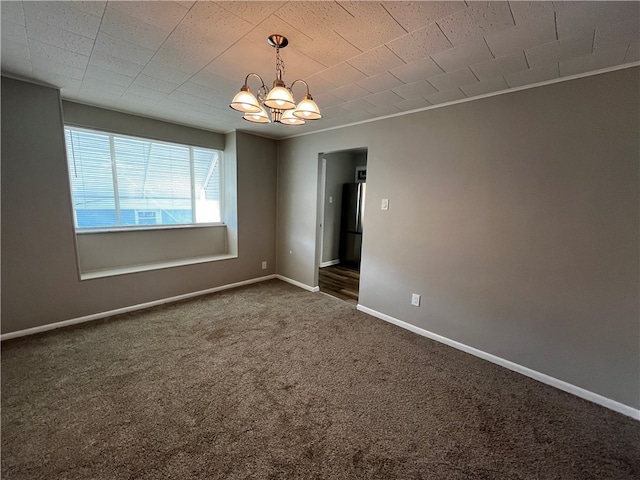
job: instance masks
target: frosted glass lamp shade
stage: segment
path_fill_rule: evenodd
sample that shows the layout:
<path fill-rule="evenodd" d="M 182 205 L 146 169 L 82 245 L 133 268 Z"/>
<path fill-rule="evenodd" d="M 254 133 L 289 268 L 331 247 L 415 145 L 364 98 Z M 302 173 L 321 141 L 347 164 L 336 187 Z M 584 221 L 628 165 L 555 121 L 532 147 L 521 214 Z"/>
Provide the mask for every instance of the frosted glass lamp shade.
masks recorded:
<path fill-rule="evenodd" d="M 307 94 L 304 98 L 298 105 L 294 111 L 293 115 L 304 120 L 313 120 L 320 119 L 321 115 L 318 107 L 311 96 Z"/>
<path fill-rule="evenodd" d="M 248 87 L 245 84 L 241 89 L 235 96 L 229 106 L 233 109 L 241 112 L 248 113 L 258 113 L 262 109 L 257 100 Z"/>
<path fill-rule="evenodd" d="M 267 113 L 265 109 L 261 107 L 258 112 L 249 112 L 244 114 L 243 119 L 254 123 L 271 123 Z"/>
<path fill-rule="evenodd" d="M 280 122 L 284 124 L 291 125 L 301 125 L 305 124 L 305 121 L 301 118 L 296 117 L 294 114 L 294 110 L 286 110 L 282 115 Z"/>
<path fill-rule="evenodd" d="M 282 110 L 287 110 L 294 109 L 296 106 L 292 94 L 285 87 L 279 86 L 274 86 L 269 92 L 264 102 L 267 107 Z"/>

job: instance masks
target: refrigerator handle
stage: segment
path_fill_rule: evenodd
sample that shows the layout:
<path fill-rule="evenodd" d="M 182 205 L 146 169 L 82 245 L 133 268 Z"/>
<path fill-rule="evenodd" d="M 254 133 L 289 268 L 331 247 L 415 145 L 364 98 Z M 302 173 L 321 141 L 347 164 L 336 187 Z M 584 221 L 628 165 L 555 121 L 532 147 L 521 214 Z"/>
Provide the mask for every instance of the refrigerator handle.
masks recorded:
<path fill-rule="evenodd" d="M 355 223 L 356 231 L 359 231 L 360 225 L 361 194 L 361 183 L 358 183 L 357 192 L 355 220 Z"/>

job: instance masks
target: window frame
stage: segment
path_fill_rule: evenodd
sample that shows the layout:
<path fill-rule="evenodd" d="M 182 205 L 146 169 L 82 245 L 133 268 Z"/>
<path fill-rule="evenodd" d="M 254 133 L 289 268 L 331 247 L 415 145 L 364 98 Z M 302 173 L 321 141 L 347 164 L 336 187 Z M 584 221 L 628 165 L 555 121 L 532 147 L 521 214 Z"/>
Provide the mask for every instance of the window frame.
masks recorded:
<path fill-rule="evenodd" d="M 174 141 L 169 141 L 148 137 L 133 135 L 97 128 L 90 128 L 65 122 L 63 126 L 65 147 L 65 155 L 67 162 L 69 185 L 74 223 L 75 234 L 85 234 L 110 232 L 165 230 L 191 228 L 200 228 L 220 226 L 226 226 L 225 220 L 225 173 L 224 150 L 205 146 L 195 145 Z M 113 137 L 119 137 L 152 142 L 160 144 L 179 146 L 189 148 L 189 158 L 191 205 L 193 216 L 195 216 L 195 207 L 196 199 L 193 149 L 211 150 L 217 152 L 219 165 L 219 186 L 220 222 L 212 222 L 164 224 L 154 224 L 118 225 L 99 227 L 81 227 L 77 226 L 76 210 L 73 199 L 74 195 L 69 164 L 67 139 L 66 130 L 80 131 L 109 135 L 110 153 L 112 160 L 112 174 L 114 178 L 114 202 L 119 211 L 119 201 L 116 194 L 118 187 L 115 178 L 117 170 L 113 166 L 115 162 L 113 147 Z M 118 212 L 116 218 L 120 218 Z"/>

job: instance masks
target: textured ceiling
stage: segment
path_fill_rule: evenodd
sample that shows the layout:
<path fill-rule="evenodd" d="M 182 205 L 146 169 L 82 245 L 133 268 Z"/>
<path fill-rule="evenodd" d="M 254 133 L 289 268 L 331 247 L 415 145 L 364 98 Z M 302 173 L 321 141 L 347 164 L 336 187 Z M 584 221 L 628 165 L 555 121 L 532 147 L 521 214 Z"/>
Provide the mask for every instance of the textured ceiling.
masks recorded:
<path fill-rule="evenodd" d="M 60 2 L 1 1 L 1 65 L 3 74 L 35 80 L 60 87 L 63 98 L 222 132 L 241 129 L 279 137 L 333 127 L 535 83 L 640 61 L 640 2 L 517 2 L 329 2 L 259 2 L 79 1 Z M 272 32 L 287 36 L 290 45 L 281 51 L 285 64 L 285 83 L 304 78 L 323 113 L 323 119 L 297 127 L 278 124 L 253 125 L 227 106 L 249 72 L 257 72 L 269 86 L 275 77 L 275 50 L 265 41 Z M 305 92 L 298 84 L 293 91 L 298 101 Z M 250 88 L 257 90 L 257 80 L 250 80 Z"/>

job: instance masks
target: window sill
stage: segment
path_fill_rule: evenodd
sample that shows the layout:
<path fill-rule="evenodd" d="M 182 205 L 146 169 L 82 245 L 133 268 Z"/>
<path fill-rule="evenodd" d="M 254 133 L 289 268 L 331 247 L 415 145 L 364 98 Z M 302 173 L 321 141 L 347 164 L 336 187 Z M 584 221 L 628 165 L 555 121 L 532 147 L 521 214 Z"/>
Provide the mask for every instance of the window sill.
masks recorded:
<path fill-rule="evenodd" d="M 213 227 L 224 227 L 227 225 L 223 222 L 219 222 L 215 223 L 185 224 L 171 224 L 163 225 L 141 226 L 110 227 L 102 228 L 92 228 L 76 229 L 75 233 L 79 235 L 101 233 L 113 233 L 137 231 L 169 230 L 206 228 Z"/>
<path fill-rule="evenodd" d="M 214 255 L 176 260 L 157 262 L 146 264 L 123 267 L 119 267 L 99 270 L 80 272 L 80 280 L 88 280 L 115 276 L 177 267 L 217 261 L 237 258 L 237 255 L 229 254 L 222 254 L 218 255 Z"/>

